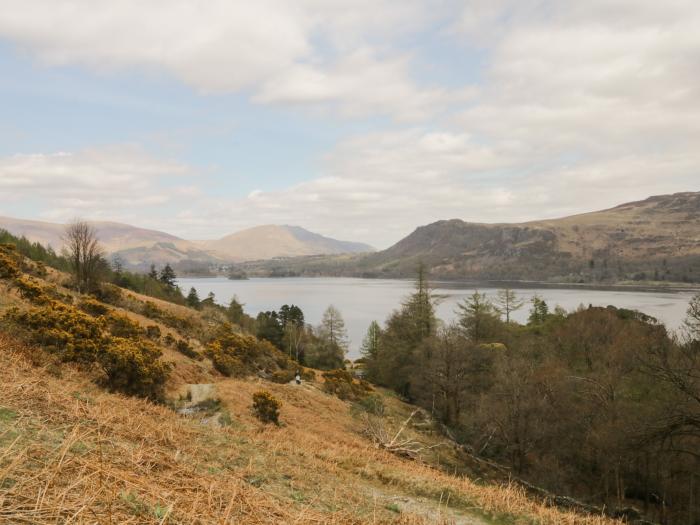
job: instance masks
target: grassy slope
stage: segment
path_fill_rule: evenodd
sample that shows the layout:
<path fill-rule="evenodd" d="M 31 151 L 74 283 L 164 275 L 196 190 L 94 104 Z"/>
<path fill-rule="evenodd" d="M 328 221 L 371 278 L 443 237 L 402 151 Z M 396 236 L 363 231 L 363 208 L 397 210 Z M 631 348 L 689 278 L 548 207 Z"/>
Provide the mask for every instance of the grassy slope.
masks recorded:
<path fill-rule="evenodd" d="M 106 392 L 94 385 L 85 373 L 71 366 L 51 364 L 38 349 L 27 347 L 6 333 L 0 333 L 3 366 L 0 370 L 0 522 L 19 523 L 427 523 L 562 523 L 601 524 L 613 522 L 597 517 L 586 518 L 546 508 L 526 498 L 518 488 L 481 485 L 422 463 L 400 458 L 376 447 L 361 434 L 362 425 L 348 404 L 323 392 L 319 384 L 279 385 L 258 379 L 242 380 L 223 378 L 212 371 L 207 361 L 198 363 L 170 350 L 163 358 L 176 364 L 169 390 L 173 396 L 189 382 L 214 382 L 222 404 L 233 420 L 225 427 L 210 420 L 182 417 L 168 408 Z M 263 387 L 282 400 L 282 427 L 262 426 L 250 413 L 251 394 Z M 390 429 L 398 428 L 412 408 L 383 392 L 388 408 L 387 424 Z M 0 306 L 21 303 L 13 291 L 0 290 Z M 434 463 L 449 456 L 451 447 L 440 447 L 424 459 Z M 408 432 L 427 443 L 435 443 L 443 439 L 412 428 Z"/>

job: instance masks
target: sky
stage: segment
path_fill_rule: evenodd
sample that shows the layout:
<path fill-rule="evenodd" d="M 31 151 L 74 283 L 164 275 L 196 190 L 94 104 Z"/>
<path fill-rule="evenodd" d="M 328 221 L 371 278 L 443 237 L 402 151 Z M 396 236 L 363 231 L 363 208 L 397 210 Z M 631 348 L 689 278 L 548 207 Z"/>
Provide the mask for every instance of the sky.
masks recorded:
<path fill-rule="evenodd" d="M 57 222 L 81 218 L 124 222 L 193 239 L 210 239 L 259 224 L 292 224 L 339 239 L 366 242 L 383 249 L 427 223 L 454 218 L 479 222 L 512 222 L 556 217 L 604 208 L 653 195 L 700 189 L 700 3 L 695 0 L 595 0 L 579 1 L 491 0 L 255 0 L 0 0 L 0 215 Z"/>

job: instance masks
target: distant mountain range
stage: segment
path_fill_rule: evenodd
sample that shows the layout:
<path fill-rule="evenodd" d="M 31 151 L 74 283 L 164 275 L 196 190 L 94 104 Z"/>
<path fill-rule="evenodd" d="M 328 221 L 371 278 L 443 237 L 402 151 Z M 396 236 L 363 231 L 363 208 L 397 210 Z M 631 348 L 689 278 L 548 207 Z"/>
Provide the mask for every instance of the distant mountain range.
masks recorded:
<path fill-rule="evenodd" d="M 144 268 L 153 263 L 159 265 L 167 263 L 189 265 L 233 262 L 324 254 L 331 255 L 345 253 L 370 252 L 374 250 L 370 245 L 336 240 L 306 230 L 296 226 L 280 226 L 272 225 L 260 226 L 237 232 L 217 240 L 189 241 L 164 232 L 146 229 L 120 223 L 95 221 L 90 223 L 95 227 L 101 244 L 111 257 L 118 257 L 130 267 Z M 57 251 L 62 250 L 65 225 L 47 222 L 0 217 L 0 227 L 15 235 L 24 236 L 30 240 L 52 247 Z"/>
<path fill-rule="evenodd" d="M 513 224 L 470 223 L 457 219 L 439 221 L 419 228 L 390 248 L 375 252 L 370 245 L 334 240 L 294 226 L 260 226 L 237 232 L 217 240 L 189 241 L 161 232 L 117 223 L 95 222 L 101 242 L 109 253 L 118 256 L 130 266 L 142 268 L 152 264 L 177 263 L 183 268 L 195 268 L 215 263 L 236 263 L 251 275 L 336 275 L 378 277 L 411 277 L 420 262 L 427 266 L 433 278 L 493 280 L 527 280 L 569 282 L 670 281 L 700 282 L 700 191 L 651 197 L 645 200 L 623 204 L 610 209 L 562 218 Z M 0 217 L 0 228 L 59 249 L 64 225 Z"/>
<path fill-rule="evenodd" d="M 336 240 L 309 231 L 297 226 L 290 226 L 264 225 L 237 232 L 217 240 L 207 241 L 196 241 L 196 245 L 210 253 L 220 258 L 232 261 L 264 260 L 282 257 L 292 257 L 325 254 L 371 252 L 375 249 L 366 244 Z"/>
<path fill-rule="evenodd" d="M 470 223 L 457 219 L 439 221 L 419 228 L 388 249 L 365 255 L 333 257 L 313 257 L 290 261 L 286 265 L 270 262 L 260 265 L 247 265 L 248 274 L 339 275 L 374 277 L 411 277 L 421 262 L 425 265 L 433 278 L 488 280 L 527 280 L 569 282 L 672 281 L 700 282 L 700 191 L 653 197 L 621 205 L 611 209 L 556 219 L 513 224 L 494 224 Z"/>

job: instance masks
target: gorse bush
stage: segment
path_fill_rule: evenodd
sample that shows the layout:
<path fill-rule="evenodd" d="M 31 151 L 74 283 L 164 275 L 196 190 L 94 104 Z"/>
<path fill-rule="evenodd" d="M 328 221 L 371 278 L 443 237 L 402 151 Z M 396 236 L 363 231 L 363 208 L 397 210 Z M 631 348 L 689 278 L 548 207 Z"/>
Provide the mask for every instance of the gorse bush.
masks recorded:
<path fill-rule="evenodd" d="M 155 400 L 162 399 L 164 386 L 169 370 L 169 366 L 160 360 L 162 353 L 154 344 L 148 341 L 113 337 L 103 351 L 98 355 L 98 361 L 106 375 L 105 383 L 108 388 L 131 395 L 135 395 Z"/>
<path fill-rule="evenodd" d="M 272 423 L 279 426 L 279 410 L 282 403 L 277 399 L 268 391 L 259 391 L 253 394 L 253 413 L 258 419 L 264 423 Z"/>
<path fill-rule="evenodd" d="M 385 404 L 382 397 L 376 394 L 371 394 L 358 400 L 353 407 L 355 410 L 365 412 L 380 417 L 384 416 L 385 410 Z"/>
<path fill-rule="evenodd" d="M 189 333 L 196 329 L 196 326 L 192 318 L 175 315 L 161 308 L 152 301 L 146 301 L 140 304 L 140 313 L 146 317 L 161 322 L 182 334 Z"/>
<path fill-rule="evenodd" d="M 19 255 L 16 250 L 14 245 L 5 243 L 0 245 L 0 279 L 12 279 L 20 275 Z"/>
<path fill-rule="evenodd" d="M 9 310 L 5 317 L 29 331 L 29 337 L 32 342 L 39 344 L 51 352 L 57 354 L 62 361 L 87 363 L 95 361 L 97 355 L 106 342 L 103 332 L 105 326 L 103 320 L 94 318 L 72 306 L 66 305 L 57 301 L 50 300 L 45 305 L 34 307 L 22 312 L 16 308 Z"/>
<path fill-rule="evenodd" d="M 180 353 L 192 359 L 202 359 L 201 355 L 191 347 L 191 345 L 185 340 L 181 339 L 176 341 L 175 345 L 175 349 Z"/>
<path fill-rule="evenodd" d="M 283 369 L 274 372 L 270 377 L 271 381 L 279 384 L 283 384 L 288 383 L 295 379 L 295 371 L 291 369 Z"/>
<path fill-rule="evenodd" d="M 349 372 L 345 370 L 339 369 L 322 373 L 324 383 L 323 387 L 325 392 L 335 395 L 341 399 L 355 401 L 365 397 L 370 394 L 373 390 L 369 383 L 363 380 L 356 378 Z"/>
<path fill-rule="evenodd" d="M 291 361 L 280 351 L 267 341 L 260 340 L 253 336 L 234 332 L 227 329 L 206 347 L 206 355 L 211 358 L 214 366 L 221 373 L 228 376 L 243 376 L 255 373 L 271 374 L 280 369 L 288 369 L 292 367 Z"/>
<path fill-rule="evenodd" d="M 57 355 L 61 361 L 98 365 L 105 375 L 104 384 L 110 389 L 132 395 L 137 395 L 155 400 L 162 398 L 163 388 L 169 371 L 168 366 L 160 361 L 161 352 L 153 343 L 139 339 L 138 326 L 126 317 L 112 312 L 106 316 L 94 317 L 73 306 L 49 299 L 45 304 L 22 311 L 17 308 L 11 309 L 4 317 L 26 331 L 30 341 Z M 127 334 L 125 338 L 117 334 Z"/>
<path fill-rule="evenodd" d="M 90 297 L 84 297 L 78 304 L 78 308 L 84 312 L 95 317 L 102 316 L 106 315 L 110 310 L 108 306 Z"/>
<path fill-rule="evenodd" d="M 108 315 L 104 316 L 107 326 L 112 335 L 116 337 L 129 338 L 135 339 L 140 337 L 144 331 L 139 324 L 123 314 L 115 312 L 110 312 Z"/>
<path fill-rule="evenodd" d="M 25 275 L 21 275 L 13 280 L 13 284 L 17 289 L 21 297 L 36 303 L 46 303 L 50 298 L 47 296 L 45 288 L 34 279 Z"/>
<path fill-rule="evenodd" d="M 146 336 L 148 339 L 158 342 L 161 338 L 161 330 L 159 326 L 157 325 L 150 325 L 146 327 Z"/>

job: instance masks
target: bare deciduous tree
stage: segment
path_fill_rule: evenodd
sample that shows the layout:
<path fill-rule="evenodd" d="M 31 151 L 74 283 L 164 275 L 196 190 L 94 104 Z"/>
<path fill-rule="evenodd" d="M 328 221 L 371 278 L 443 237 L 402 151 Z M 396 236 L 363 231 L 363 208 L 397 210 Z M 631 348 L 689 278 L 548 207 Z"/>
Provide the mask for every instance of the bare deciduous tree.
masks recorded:
<path fill-rule="evenodd" d="M 78 219 L 66 226 L 64 237 L 66 255 L 69 259 L 79 293 L 84 293 L 93 289 L 98 282 L 99 273 L 102 263 L 104 253 L 99 244 L 96 230 L 85 221 Z"/>
<path fill-rule="evenodd" d="M 501 315 L 505 316 L 506 323 L 510 323 L 512 313 L 520 309 L 524 305 L 524 301 L 518 299 L 517 294 L 511 289 L 507 288 L 498 291 L 497 301 L 497 310 Z"/>

